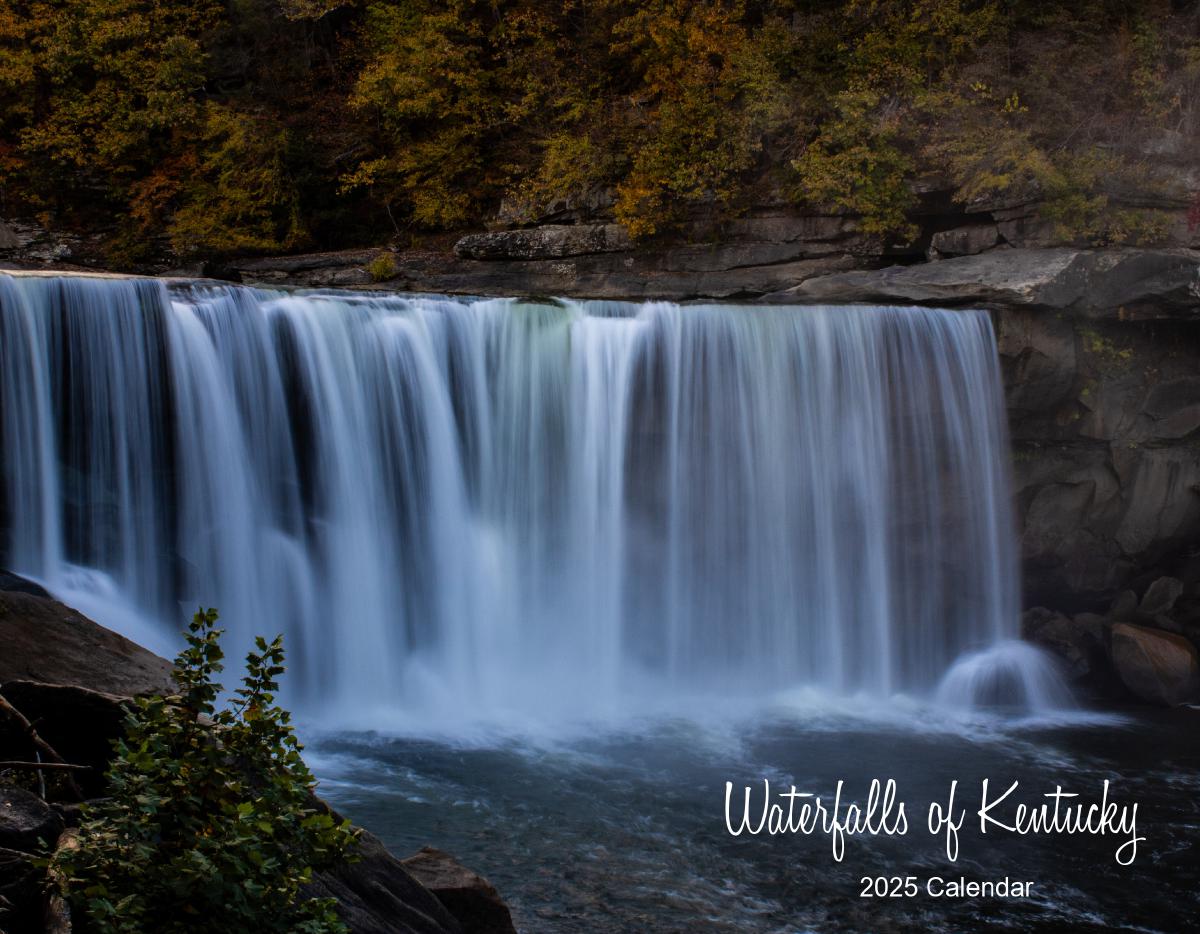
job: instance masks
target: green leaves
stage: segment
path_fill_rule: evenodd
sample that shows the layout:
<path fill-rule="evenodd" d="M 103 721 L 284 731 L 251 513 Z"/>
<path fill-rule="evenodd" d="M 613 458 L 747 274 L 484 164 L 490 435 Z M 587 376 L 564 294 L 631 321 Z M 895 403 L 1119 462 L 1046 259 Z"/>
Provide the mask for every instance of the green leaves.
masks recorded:
<path fill-rule="evenodd" d="M 207 930 L 262 932 L 266 934 L 328 934 L 345 930 L 330 899 L 305 899 L 300 892 L 316 870 L 350 857 L 358 835 L 347 822 L 336 821 L 312 794 L 314 779 L 303 762 L 288 713 L 274 702 L 279 680 L 285 670 L 282 637 L 258 640 L 246 659 L 246 672 L 229 706 L 217 708 L 221 687 L 214 679 L 224 667 L 216 610 L 199 610 L 188 627 L 186 646 L 175 661 L 176 695 L 136 699 L 126 720 L 126 736 L 118 742 L 108 776 L 110 796 L 88 809 L 77 849 L 60 851 L 51 861 L 75 910 L 86 915 L 96 934 L 186 934 L 202 923 Z"/>

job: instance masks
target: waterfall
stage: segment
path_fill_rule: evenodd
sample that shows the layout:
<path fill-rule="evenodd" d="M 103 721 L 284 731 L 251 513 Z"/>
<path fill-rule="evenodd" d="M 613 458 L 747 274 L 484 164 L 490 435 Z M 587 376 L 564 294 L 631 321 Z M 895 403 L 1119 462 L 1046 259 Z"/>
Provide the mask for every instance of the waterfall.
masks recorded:
<path fill-rule="evenodd" d="M 1018 580 L 1007 471 L 1007 442 L 994 338 L 986 313 L 886 307 L 749 307 L 457 299 L 364 293 L 282 293 L 229 285 L 75 276 L 13 276 L 0 281 L 0 563 L 32 577 L 101 621 L 163 650 L 197 604 L 217 606 L 238 647 L 256 633 L 285 632 L 293 697 L 387 707 L 430 692 L 469 710 L 608 710 L 644 689 L 741 696 L 806 683 L 839 692 L 930 694 L 956 659 L 1013 637 L 1018 619 Z"/>

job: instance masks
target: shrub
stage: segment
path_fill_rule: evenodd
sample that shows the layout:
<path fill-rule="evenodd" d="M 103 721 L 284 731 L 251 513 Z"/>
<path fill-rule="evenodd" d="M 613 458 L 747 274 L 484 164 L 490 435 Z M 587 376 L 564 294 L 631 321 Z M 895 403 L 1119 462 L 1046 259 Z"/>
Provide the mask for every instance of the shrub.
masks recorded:
<path fill-rule="evenodd" d="M 348 856 L 357 833 L 326 811 L 312 795 L 314 779 L 302 760 L 288 713 L 275 703 L 278 677 L 284 672 L 282 640 L 256 639 L 257 651 L 247 655 L 246 675 L 227 708 L 216 709 L 221 686 L 212 679 L 223 667 L 215 610 L 199 611 L 189 626 L 188 646 L 175 661 L 176 696 L 139 698 L 127 716 L 125 738 L 117 743 L 108 775 L 110 797 L 87 808 L 76 849 L 61 849 L 50 862 L 78 916 L 85 914 L 89 929 L 104 934 L 182 934 L 199 930 L 291 934 L 324 934 L 345 931 L 334 910 L 334 900 L 303 898 L 300 890 L 314 872 Z"/>
<path fill-rule="evenodd" d="M 379 254 L 371 260 L 367 267 L 368 272 L 372 281 L 377 283 L 386 281 L 395 277 L 397 273 L 397 268 L 393 254 L 385 252 Z"/>

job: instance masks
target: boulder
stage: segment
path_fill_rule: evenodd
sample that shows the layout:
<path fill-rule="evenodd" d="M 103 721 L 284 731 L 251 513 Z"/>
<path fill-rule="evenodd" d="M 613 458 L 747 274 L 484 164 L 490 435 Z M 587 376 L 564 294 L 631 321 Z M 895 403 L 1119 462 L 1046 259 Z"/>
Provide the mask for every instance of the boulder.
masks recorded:
<path fill-rule="evenodd" d="M 1170 613 L 1184 590 L 1184 584 L 1176 578 L 1163 576 L 1159 578 L 1152 583 L 1144 595 L 1138 608 L 1138 612 L 1144 617 L 1151 618 Z"/>
<path fill-rule="evenodd" d="M 458 920 L 464 934 L 516 934 L 509 910 L 494 887 L 478 874 L 461 865 L 448 853 L 426 846 L 416 854 L 402 861 L 403 865 L 424 887 L 433 892 L 452 915 Z"/>
<path fill-rule="evenodd" d="M 35 794 L 15 786 L 0 786 L 0 848 L 30 852 L 37 852 L 53 846 L 64 827 L 63 820 L 55 810 Z"/>
<path fill-rule="evenodd" d="M 930 251 L 932 255 L 949 256 L 976 255 L 995 246 L 1001 241 L 995 224 L 981 224 L 960 227 L 935 233 L 931 238 Z"/>
<path fill-rule="evenodd" d="M 0 591 L 0 687 L 10 681 L 31 681 L 79 687 L 107 694 L 126 696 L 167 691 L 172 688 L 170 663 L 127 639 L 100 626 L 76 611 L 52 599 L 27 593 Z"/>
<path fill-rule="evenodd" d="M 305 891 L 307 897 L 337 898 L 339 914 L 353 934 L 464 934 L 464 929 L 442 902 L 407 871 L 403 863 L 391 854 L 377 838 L 363 830 L 360 839 L 357 860 L 317 874 Z"/>
<path fill-rule="evenodd" d="M 1173 706 L 1193 700 L 1200 689 L 1200 659 L 1194 646 L 1185 638 L 1176 634 L 1125 623 L 1114 625 L 1112 632 L 1112 657 L 1115 669 L 1124 685 L 1141 700 L 1166 706 Z"/>

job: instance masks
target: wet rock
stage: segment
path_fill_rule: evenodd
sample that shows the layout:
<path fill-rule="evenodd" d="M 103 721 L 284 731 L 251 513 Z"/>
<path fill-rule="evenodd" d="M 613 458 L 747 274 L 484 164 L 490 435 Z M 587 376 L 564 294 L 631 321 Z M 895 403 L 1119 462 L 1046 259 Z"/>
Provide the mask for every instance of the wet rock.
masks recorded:
<path fill-rule="evenodd" d="M 1184 591 L 1184 584 L 1179 580 L 1172 577 L 1160 577 L 1151 584 L 1143 597 L 1138 609 L 1142 616 L 1150 618 L 1169 614 Z"/>
<path fill-rule="evenodd" d="M 402 861 L 405 868 L 439 899 L 460 924 L 464 934 L 516 934 L 509 911 L 494 887 L 482 877 L 461 865 L 448 854 L 430 847 L 425 847 L 413 856 Z"/>
<path fill-rule="evenodd" d="M 1200 689 L 1200 659 L 1194 646 L 1185 638 L 1176 634 L 1125 623 L 1114 625 L 1112 632 L 1112 660 L 1120 679 L 1133 694 L 1144 701 L 1165 706 L 1172 706 L 1193 700 Z"/>
<path fill-rule="evenodd" d="M 27 852 L 40 852 L 54 844 L 64 827 L 62 819 L 56 811 L 33 793 L 14 786 L 0 786 L 0 847 Z"/>
<path fill-rule="evenodd" d="M 132 642 L 98 625 L 72 609 L 54 600 L 25 593 L 0 591 L 0 686 L 10 681 L 31 681 L 80 687 L 93 691 L 124 696 L 165 691 L 171 688 L 169 663 Z"/>
<path fill-rule="evenodd" d="M 428 890 L 372 835 L 364 831 L 361 835 L 357 861 L 317 874 L 305 891 L 306 897 L 332 897 L 337 899 L 339 914 L 353 934 L 465 934 L 464 929 L 438 898 Z"/>

